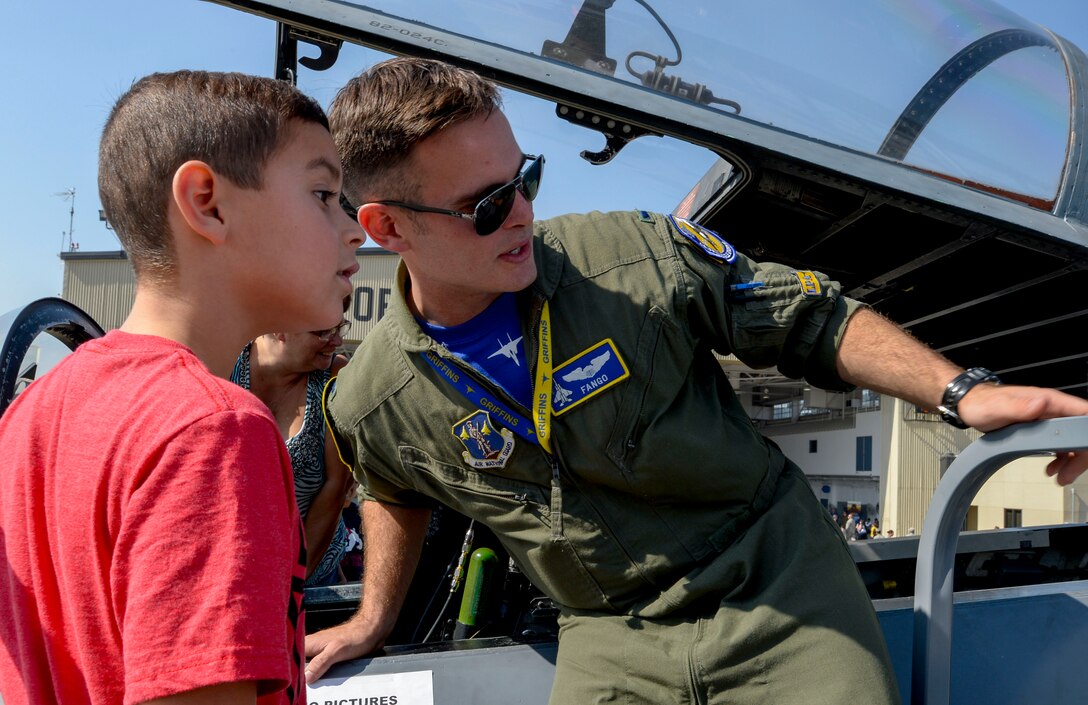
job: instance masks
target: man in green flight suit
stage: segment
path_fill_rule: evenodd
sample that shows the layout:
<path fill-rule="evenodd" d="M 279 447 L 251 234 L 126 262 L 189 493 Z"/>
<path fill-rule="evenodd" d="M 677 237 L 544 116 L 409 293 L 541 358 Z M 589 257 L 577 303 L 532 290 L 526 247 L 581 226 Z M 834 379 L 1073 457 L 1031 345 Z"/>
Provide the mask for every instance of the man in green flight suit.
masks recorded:
<path fill-rule="evenodd" d="M 403 257 L 390 309 L 342 373 L 329 405 L 330 420 L 348 447 L 367 500 L 362 507 L 366 539 L 363 602 L 350 622 L 307 637 L 310 681 L 336 662 L 379 648 L 393 626 L 422 545 L 433 500 L 489 525 L 532 582 L 561 605 L 560 644 L 552 703 L 839 703 L 861 692 L 872 704 L 900 701 L 879 626 L 841 534 L 813 496 L 801 471 L 750 423 L 713 353 L 732 353 L 751 367 L 772 367 L 830 390 L 864 386 L 932 408 L 944 401 L 952 418 L 988 430 L 1021 420 L 1088 413 L 1088 402 L 1052 390 L 994 385 L 984 372 L 963 371 L 873 312 L 841 296 L 838 285 L 818 273 L 748 260 L 715 233 L 682 218 L 639 212 L 563 216 L 534 224 L 531 203 L 542 177 L 543 158 L 523 154 L 501 109 L 496 86 L 469 72 L 428 60 L 394 58 L 349 81 L 330 107 L 330 120 L 345 169 L 345 195 L 373 241 Z M 1063 456 L 1049 470 L 1067 483 L 1085 469 L 1084 456 Z"/>

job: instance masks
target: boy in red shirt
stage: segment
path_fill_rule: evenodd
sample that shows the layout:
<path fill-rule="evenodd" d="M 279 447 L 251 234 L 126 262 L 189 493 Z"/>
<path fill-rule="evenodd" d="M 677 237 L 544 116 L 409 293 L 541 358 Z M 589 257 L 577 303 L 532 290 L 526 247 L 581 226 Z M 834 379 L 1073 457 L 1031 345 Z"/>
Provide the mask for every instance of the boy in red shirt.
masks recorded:
<path fill-rule="evenodd" d="M 322 330 L 338 324 L 364 231 L 340 209 L 340 162 L 322 108 L 287 83 L 244 75 L 185 71 L 151 75 L 137 82 L 114 106 L 101 140 L 99 183 L 102 203 L 133 264 L 138 285 L 134 305 L 122 328 L 85 344 L 23 393 L 0 419 L 0 545 L 5 559 L 0 571 L 0 692 L 6 705 L 61 703 L 304 703 L 301 598 L 306 556 L 288 459 L 274 419 L 258 399 L 225 380 L 244 343 L 268 331 Z"/>

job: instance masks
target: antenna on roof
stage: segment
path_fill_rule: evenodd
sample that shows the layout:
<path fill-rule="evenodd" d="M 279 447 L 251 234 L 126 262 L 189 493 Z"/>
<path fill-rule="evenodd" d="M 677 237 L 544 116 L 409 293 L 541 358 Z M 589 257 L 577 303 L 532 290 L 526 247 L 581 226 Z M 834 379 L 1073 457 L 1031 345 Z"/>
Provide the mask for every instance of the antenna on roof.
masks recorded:
<path fill-rule="evenodd" d="M 72 251 L 78 249 L 78 244 L 72 242 L 72 236 L 74 229 L 74 205 L 76 193 L 75 186 L 60 192 L 53 194 L 70 202 L 70 219 L 68 231 L 62 234 L 61 250 L 63 253 L 66 249 Z M 69 245 L 65 248 L 65 238 Z"/>

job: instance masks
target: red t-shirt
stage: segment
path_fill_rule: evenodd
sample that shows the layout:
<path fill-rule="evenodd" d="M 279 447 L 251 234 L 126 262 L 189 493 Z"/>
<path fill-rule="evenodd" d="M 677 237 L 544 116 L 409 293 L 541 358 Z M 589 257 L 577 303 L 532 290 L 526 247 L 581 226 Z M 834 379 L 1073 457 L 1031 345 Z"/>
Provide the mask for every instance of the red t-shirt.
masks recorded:
<path fill-rule="evenodd" d="M 294 498 L 290 461 L 269 410 L 251 394 L 211 373 L 186 347 L 167 339 L 114 332 L 85 344 L 20 395 L 0 420 L 0 544 L 5 560 L 0 571 L 0 691 L 5 705 L 136 703 L 213 684 L 256 680 L 261 703 L 304 704 L 302 593 L 305 568 L 304 538 Z"/>

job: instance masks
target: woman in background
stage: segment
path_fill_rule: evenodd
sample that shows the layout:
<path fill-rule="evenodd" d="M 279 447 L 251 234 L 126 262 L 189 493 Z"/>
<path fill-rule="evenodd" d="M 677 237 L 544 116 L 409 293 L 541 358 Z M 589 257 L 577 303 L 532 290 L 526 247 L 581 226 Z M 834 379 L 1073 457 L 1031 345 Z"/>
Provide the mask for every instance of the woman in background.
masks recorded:
<path fill-rule="evenodd" d="M 321 405 L 322 392 L 327 382 L 348 360 L 336 353 L 349 322 L 343 320 L 340 325 L 329 330 L 295 334 L 274 333 L 262 336 L 249 343 L 239 357 L 231 376 L 231 381 L 251 391 L 267 405 L 275 418 L 286 444 L 293 465 L 296 501 L 305 527 L 307 547 L 307 588 L 339 583 L 339 564 L 347 548 L 348 534 L 341 517 L 343 502 L 351 477 L 349 470 L 340 460 L 325 426 Z"/>

